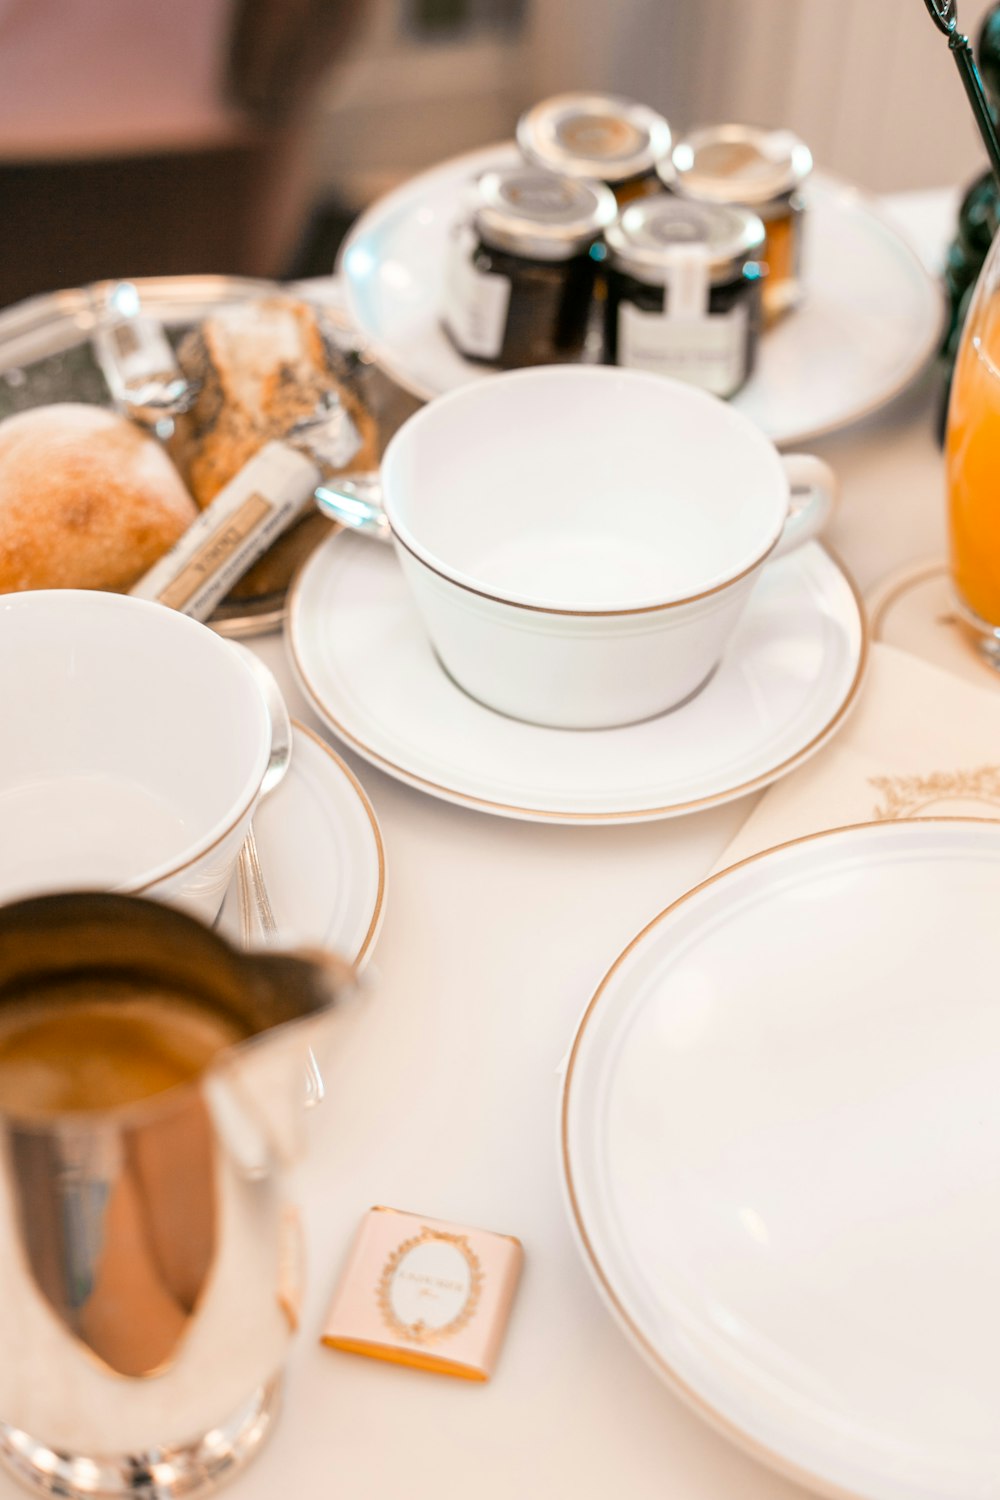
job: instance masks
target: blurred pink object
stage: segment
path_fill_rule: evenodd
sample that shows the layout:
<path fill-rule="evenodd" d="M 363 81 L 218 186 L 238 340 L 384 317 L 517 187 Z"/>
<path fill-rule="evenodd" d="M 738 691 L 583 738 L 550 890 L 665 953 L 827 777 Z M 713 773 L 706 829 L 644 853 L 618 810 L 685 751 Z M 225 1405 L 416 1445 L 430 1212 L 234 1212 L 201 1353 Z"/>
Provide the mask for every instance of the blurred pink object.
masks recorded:
<path fill-rule="evenodd" d="M 77 0 L 0 0 L 0 156 L 6 160 L 86 156 L 189 147 L 233 140 L 246 125 L 246 116 L 221 98 L 220 81 L 226 74 L 232 4 L 225 0 Z"/>
<path fill-rule="evenodd" d="M 364 0 L 22 0 L 0 0 L 0 200 L 4 207 L 4 233 L 0 247 L 0 306 L 28 294 L 108 277 L 214 272 L 279 277 L 303 228 L 309 202 L 310 107 L 319 86 L 368 11 Z"/>

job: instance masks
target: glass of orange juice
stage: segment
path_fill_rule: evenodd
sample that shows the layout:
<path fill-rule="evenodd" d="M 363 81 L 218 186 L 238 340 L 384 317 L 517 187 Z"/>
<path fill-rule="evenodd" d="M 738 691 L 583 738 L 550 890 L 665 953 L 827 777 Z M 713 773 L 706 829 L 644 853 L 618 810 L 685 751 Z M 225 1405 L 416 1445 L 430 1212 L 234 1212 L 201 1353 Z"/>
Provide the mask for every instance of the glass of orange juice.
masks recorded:
<path fill-rule="evenodd" d="M 950 573 L 956 604 L 963 621 L 975 631 L 985 655 L 1000 670 L 1000 235 L 996 236 L 980 275 L 965 321 L 953 374 L 946 434 L 946 462 L 950 547 Z"/>

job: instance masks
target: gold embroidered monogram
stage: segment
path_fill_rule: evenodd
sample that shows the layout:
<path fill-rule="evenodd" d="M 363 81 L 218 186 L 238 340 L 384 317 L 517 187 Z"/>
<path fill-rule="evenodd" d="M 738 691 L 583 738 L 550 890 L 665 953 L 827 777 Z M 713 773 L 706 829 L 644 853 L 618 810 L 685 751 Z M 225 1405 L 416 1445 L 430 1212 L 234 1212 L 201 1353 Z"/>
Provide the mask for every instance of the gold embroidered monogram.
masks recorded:
<path fill-rule="evenodd" d="M 422 1345 L 451 1336 L 467 1325 L 476 1310 L 483 1284 L 481 1263 L 464 1235 L 446 1233 L 425 1227 L 419 1234 L 402 1242 L 387 1260 L 378 1284 L 377 1299 L 383 1320 L 396 1334 Z"/>
<path fill-rule="evenodd" d="M 925 776 L 882 776 L 869 778 L 869 782 L 882 796 L 872 813 L 872 820 L 878 821 L 921 816 L 935 805 L 959 802 L 988 806 L 1000 809 L 1000 765 L 992 764 L 972 769 L 947 772 L 933 772 Z"/>

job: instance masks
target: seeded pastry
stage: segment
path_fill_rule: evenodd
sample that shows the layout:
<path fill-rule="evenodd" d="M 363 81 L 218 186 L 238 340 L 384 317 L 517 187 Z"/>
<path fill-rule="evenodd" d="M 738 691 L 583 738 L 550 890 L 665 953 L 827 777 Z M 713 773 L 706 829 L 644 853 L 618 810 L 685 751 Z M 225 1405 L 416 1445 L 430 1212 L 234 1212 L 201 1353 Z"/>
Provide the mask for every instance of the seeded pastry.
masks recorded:
<path fill-rule="evenodd" d="M 336 448 L 326 470 L 372 468 L 377 462 L 375 422 L 339 376 L 337 353 L 323 331 L 321 311 L 291 297 L 276 296 L 224 308 L 205 320 L 182 341 L 177 355 L 185 375 L 200 385 L 199 395 L 191 411 L 179 419 L 170 450 L 199 505 L 204 507 L 268 440 L 286 438 L 298 424 L 341 408 L 358 434 L 347 459 L 339 462 Z"/>

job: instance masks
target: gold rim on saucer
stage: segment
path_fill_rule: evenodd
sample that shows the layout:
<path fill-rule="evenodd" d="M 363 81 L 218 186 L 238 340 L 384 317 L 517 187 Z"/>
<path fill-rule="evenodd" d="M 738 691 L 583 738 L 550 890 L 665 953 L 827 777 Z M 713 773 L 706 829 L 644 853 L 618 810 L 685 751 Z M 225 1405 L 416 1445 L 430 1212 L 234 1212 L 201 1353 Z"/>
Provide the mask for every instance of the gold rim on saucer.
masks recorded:
<path fill-rule="evenodd" d="M 871 591 L 868 607 L 872 640 L 883 640 L 885 626 L 889 612 L 900 599 L 914 588 L 939 576 L 946 577 L 948 569 L 945 559 L 929 559 L 892 574 Z"/>
<path fill-rule="evenodd" d="M 380 827 L 370 800 L 361 783 L 352 770 L 323 737 L 296 718 L 292 718 L 291 722 L 295 731 L 304 735 L 320 748 L 345 777 L 358 797 L 371 829 L 376 849 L 378 873 L 377 889 L 373 912 L 365 935 L 357 952 L 351 959 L 358 968 L 362 967 L 370 952 L 381 926 L 385 896 L 386 874 L 384 845 Z"/>
<path fill-rule="evenodd" d="M 941 670 L 948 671 L 985 688 L 988 680 L 997 684 L 997 669 L 983 648 L 984 633 L 977 629 L 952 590 L 948 560 L 942 557 L 925 559 L 888 574 L 868 592 L 868 610 L 873 639 L 914 655 Z"/>
<path fill-rule="evenodd" d="M 407 785 L 471 809 L 537 822 L 567 825 L 584 824 L 623 824 L 651 821 L 719 806 L 771 784 L 810 757 L 835 731 L 855 703 L 866 672 L 870 643 L 869 624 L 862 596 L 850 572 L 829 548 L 823 548 L 848 586 L 858 614 L 860 641 L 854 673 L 845 695 L 830 718 L 808 742 L 783 761 L 747 781 L 705 797 L 626 811 L 555 811 L 509 803 L 465 793 L 410 770 L 382 754 L 347 727 L 326 706 L 303 661 L 297 645 L 294 620 L 307 564 L 300 569 L 289 590 L 286 644 L 300 682 L 315 711 L 341 739 L 373 764 Z"/>

